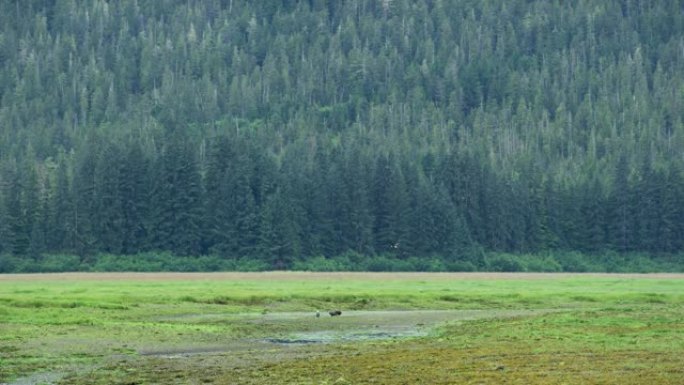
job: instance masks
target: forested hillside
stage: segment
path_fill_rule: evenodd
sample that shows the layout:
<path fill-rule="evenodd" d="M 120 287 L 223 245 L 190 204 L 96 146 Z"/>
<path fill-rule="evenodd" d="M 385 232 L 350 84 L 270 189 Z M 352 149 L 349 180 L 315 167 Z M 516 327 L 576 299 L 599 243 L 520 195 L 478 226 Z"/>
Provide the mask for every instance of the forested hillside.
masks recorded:
<path fill-rule="evenodd" d="M 401 261 L 438 260 L 447 267 L 487 268 L 488 255 L 575 253 L 591 256 L 639 253 L 683 264 L 684 236 L 684 2 L 628 0 L 574 1 L 522 0 L 311 0 L 307 1 L 175 0 L 23 0 L 0 2 L 0 256 L 0 271 L 16 271 L 55 255 L 78 255 L 77 266 L 105 254 L 169 253 L 187 259 L 205 254 L 215 261 L 251 261 L 267 268 L 289 268 L 314 256 L 319 263 L 340 255 Z"/>

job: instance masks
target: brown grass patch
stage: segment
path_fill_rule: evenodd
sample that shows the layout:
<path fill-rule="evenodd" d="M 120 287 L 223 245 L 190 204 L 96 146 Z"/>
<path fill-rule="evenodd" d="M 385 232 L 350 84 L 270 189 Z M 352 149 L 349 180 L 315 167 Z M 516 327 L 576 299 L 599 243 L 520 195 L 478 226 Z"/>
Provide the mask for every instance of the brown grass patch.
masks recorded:
<path fill-rule="evenodd" d="M 503 352 L 499 350 L 479 349 L 460 349 L 453 347 L 428 345 L 410 348 L 398 346 L 375 352 L 364 352 L 340 354 L 333 357 L 321 357 L 279 363 L 242 374 L 242 378 L 254 378 L 256 383 L 297 383 L 316 384 L 320 383 L 357 384 L 514 384 L 560 384 L 564 383 L 601 384 L 683 384 L 684 372 L 679 357 L 669 354 L 637 351 L 607 352 L 577 352 L 537 353 L 527 350 Z M 217 383 L 230 383 L 235 378 L 226 373 Z"/>

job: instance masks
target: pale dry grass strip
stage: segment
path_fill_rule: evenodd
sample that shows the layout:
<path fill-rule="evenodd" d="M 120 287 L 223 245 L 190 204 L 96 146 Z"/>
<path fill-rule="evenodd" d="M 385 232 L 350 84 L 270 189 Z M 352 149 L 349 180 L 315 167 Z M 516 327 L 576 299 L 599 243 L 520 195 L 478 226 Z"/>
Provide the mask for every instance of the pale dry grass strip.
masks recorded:
<path fill-rule="evenodd" d="M 197 273 L 155 272 L 151 273 L 123 272 L 85 273 L 81 272 L 69 273 L 8 274 L 0 274 L 0 281 L 77 281 L 81 280 L 104 281 L 194 281 L 198 280 L 241 281 L 277 280 L 282 281 L 321 280 L 403 280 L 411 281 L 420 280 L 547 280 L 578 277 L 642 279 L 684 279 L 684 274 L 678 273 L 617 274 L 613 273 L 501 273 L 479 272 L 474 273 L 466 272 L 440 273 L 412 272 L 311 272 L 289 271 L 272 271 L 268 272 L 213 272 Z"/>

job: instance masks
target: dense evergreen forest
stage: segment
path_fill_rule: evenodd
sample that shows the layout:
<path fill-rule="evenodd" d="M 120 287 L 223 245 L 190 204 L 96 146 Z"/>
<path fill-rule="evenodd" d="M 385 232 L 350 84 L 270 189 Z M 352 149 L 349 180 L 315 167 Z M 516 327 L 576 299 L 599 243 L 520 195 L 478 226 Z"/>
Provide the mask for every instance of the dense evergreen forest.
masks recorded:
<path fill-rule="evenodd" d="M 56 270 L 158 257 L 183 269 L 199 260 L 208 261 L 201 269 L 247 266 L 272 269 L 301 267 L 393 269 L 394 263 L 407 269 L 583 269 L 572 264 L 644 258 L 681 269 L 684 264 L 684 1 L 604 0 L 599 1 L 497 0 L 205 0 L 20 0 L 0 3 L 0 271 L 38 270 L 48 262 Z M 533 255 L 540 256 L 536 263 L 520 264 Z"/>

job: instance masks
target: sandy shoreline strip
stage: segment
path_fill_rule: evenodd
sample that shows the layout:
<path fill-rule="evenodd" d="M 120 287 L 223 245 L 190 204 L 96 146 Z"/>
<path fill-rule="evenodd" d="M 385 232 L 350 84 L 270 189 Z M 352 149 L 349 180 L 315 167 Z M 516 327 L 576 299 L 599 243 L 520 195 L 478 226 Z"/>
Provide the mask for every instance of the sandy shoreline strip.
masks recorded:
<path fill-rule="evenodd" d="M 82 272 L 68 273 L 5 274 L 0 274 L 0 281 L 55 281 L 84 280 L 127 281 L 220 280 L 321 280 L 333 279 L 356 280 L 498 280 L 549 280 L 549 279 L 590 277 L 601 278 L 651 279 L 684 279 L 684 274 L 680 273 L 615 274 L 611 273 L 494 273 L 482 272 L 468 273 L 464 272 L 444 273 L 408 272 L 404 273 L 390 272 L 318 272 L 273 271 L 269 272 L 212 272 L 196 273 L 174 272 L 108 272 L 86 273 Z"/>

